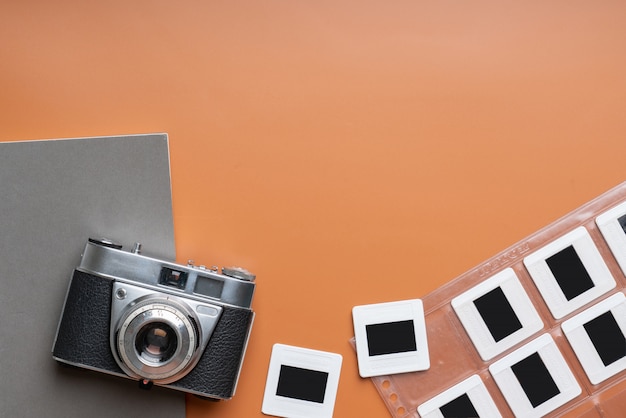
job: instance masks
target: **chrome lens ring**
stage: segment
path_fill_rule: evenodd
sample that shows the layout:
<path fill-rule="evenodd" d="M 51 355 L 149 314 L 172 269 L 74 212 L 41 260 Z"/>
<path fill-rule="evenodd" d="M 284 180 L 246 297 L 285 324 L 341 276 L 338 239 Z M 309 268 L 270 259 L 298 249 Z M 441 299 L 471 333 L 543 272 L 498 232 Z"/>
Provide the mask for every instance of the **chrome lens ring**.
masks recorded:
<path fill-rule="evenodd" d="M 143 379 L 147 379 L 164 384 L 180 379 L 185 374 L 181 374 L 193 361 L 198 339 L 195 328 L 182 306 L 169 300 L 154 299 L 143 301 L 135 305 L 123 318 L 117 334 L 117 350 L 121 361 L 131 374 Z M 160 344 L 148 345 L 145 340 L 147 334 L 154 331 L 165 338 Z"/>

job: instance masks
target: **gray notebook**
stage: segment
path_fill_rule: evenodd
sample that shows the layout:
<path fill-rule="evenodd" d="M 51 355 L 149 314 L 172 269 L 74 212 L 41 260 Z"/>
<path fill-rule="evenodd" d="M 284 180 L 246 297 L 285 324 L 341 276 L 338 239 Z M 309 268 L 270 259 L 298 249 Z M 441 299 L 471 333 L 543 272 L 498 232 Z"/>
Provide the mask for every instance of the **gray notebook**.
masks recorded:
<path fill-rule="evenodd" d="M 181 392 L 155 387 L 148 391 L 139 389 L 137 382 L 96 372 L 60 366 L 52 357 L 51 350 L 64 299 L 72 272 L 79 262 L 82 250 L 89 237 L 108 237 L 130 248 L 134 242 L 142 242 L 145 254 L 171 260 L 175 258 L 169 161 L 168 138 L 165 134 L 0 143 L 0 417 L 73 417 L 77 416 L 104 417 L 118 416 L 185 417 L 185 397 Z"/>

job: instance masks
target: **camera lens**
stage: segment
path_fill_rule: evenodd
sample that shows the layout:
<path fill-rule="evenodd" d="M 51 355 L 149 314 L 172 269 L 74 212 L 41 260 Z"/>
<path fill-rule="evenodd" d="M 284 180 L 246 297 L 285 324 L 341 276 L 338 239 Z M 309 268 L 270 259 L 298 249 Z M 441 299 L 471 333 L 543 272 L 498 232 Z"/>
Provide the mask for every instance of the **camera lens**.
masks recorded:
<path fill-rule="evenodd" d="M 149 297 L 131 305 L 125 314 L 121 318 L 115 333 L 114 348 L 119 358 L 118 364 L 128 374 L 133 377 L 152 380 L 158 383 L 168 383 L 177 380 L 188 372 L 190 367 L 197 359 L 199 352 L 196 350 L 199 336 L 194 317 L 194 313 L 183 304 L 173 300 L 154 297 Z"/>
<path fill-rule="evenodd" d="M 135 345 L 137 352 L 141 357 L 150 362 L 161 363 L 167 362 L 174 354 L 178 345 L 175 331 L 168 325 L 164 323 L 150 323 L 142 328 L 137 335 Z"/>

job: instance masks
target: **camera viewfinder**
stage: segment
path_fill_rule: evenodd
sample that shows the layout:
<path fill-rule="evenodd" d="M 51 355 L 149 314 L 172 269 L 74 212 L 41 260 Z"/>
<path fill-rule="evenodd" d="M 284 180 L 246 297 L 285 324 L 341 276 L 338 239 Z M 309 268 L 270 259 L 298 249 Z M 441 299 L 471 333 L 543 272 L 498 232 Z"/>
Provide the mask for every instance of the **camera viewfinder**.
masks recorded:
<path fill-rule="evenodd" d="M 172 269 L 165 267 L 161 268 L 161 272 L 159 280 L 159 284 L 168 286 L 180 289 L 184 289 L 186 285 L 188 274 L 184 272 Z"/>

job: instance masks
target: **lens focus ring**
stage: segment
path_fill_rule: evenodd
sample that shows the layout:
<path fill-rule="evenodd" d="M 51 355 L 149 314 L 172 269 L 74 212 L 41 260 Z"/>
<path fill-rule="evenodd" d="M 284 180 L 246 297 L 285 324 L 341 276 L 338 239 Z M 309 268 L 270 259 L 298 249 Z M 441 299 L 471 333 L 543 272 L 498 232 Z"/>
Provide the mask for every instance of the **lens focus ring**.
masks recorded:
<path fill-rule="evenodd" d="M 164 384 L 177 380 L 184 375 L 183 371 L 192 362 L 199 337 L 186 309 L 182 306 L 169 300 L 151 299 L 138 303 L 122 318 L 117 335 L 117 350 L 120 358 L 127 371 L 140 378 L 152 380 Z"/>

